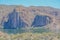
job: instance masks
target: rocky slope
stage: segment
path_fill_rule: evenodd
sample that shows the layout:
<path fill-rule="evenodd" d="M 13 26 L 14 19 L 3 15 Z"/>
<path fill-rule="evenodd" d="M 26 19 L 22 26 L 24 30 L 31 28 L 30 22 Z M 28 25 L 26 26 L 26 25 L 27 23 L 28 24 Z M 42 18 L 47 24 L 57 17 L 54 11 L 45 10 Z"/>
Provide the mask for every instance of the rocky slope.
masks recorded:
<path fill-rule="evenodd" d="M 17 27 L 16 25 L 18 25 L 19 24 L 20 25 L 19 27 L 21 26 L 22 27 L 20 24 L 20 23 L 23 25 L 23 24 L 26 25 L 26 27 L 30 27 L 32 25 L 32 28 L 33 26 L 40 26 L 44 24 L 44 26 L 46 26 L 46 28 L 52 29 L 52 30 L 57 30 L 60 29 L 60 18 L 59 17 L 60 17 L 60 9 L 49 7 L 46 6 L 44 7 L 44 6 L 30 6 L 30 7 L 24 7 L 24 6 L 16 6 L 14 5 L 13 7 L 12 5 L 8 6 L 7 5 L 0 5 L 0 25 L 1 27 L 0 28 L 3 28 L 6 27 L 7 24 L 9 24 L 9 25 L 11 26 L 11 25 L 14 25 L 14 27 L 16 26 Z M 13 14 L 15 15 L 15 13 L 14 13 L 14 8 L 16 12 L 19 12 L 16 14 L 16 16 L 14 16 L 12 15 Z M 44 17 L 42 17 L 40 18 L 41 14 L 42 16 L 49 16 L 44 18 Z M 19 19 L 20 20 L 20 23 L 16 20 Z M 10 21 L 11 23 L 9 24 L 8 20 L 12 20 Z M 9 17 L 9 14 L 11 14 L 11 17 Z M 23 23 L 21 23 L 21 20 L 22 20 Z M 38 15 L 39 17 L 36 17 Z M 11 22 L 11 21 L 14 21 L 14 22 Z M 18 17 L 17 14 L 19 15 Z M 34 18 L 36 19 L 35 21 Z M 37 23 L 36 20 L 38 21 Z M 12 17 L 14 17 L 13 19 Z M 40 21 L 42 21 L 41 23 Z M 19 18 L 21 18 L 19 19 Z M 20 19 L 22 19 L 20 20 Z M 44 24 L 44 23 L 46 23 Z M 15 24 L 17 24 L 15 25 Z M 12 12 L 13 12 L 13 13 Z M 16 16 L 17 16 L 17 17 Z M 10 18 L 11 18 L 11 19 Z M 50 19 L 49 19 L 50 18 Z M 41 20 L 40 19 L 41 19 Z M 42 20 L 43 20 L 43 21 Z M 45 20 L 45 21 L 44 20 Z M 48 22 L 49 21 L 49 22 Z M 8 22 L 8 23 L 7 22 Z M 17 23 L 18 22 L 18 23 Z M 35 23 L 34 22 L 35 22 Z M 38 23 L 39 22 L 39 23 Z M 12 23 L 12 24 L 11 23 Z M 11 25 L 10 25 L 11 24 Z M 45 25 L 46 24 L 46 25 Z"/>

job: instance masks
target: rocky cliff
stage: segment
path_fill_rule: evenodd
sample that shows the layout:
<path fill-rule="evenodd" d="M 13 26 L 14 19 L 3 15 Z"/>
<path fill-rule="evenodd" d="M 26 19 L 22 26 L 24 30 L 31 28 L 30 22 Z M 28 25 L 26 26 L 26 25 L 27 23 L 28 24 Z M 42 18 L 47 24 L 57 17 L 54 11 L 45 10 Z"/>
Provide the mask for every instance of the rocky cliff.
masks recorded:
<path fill-rule="evenodd" d="M 57 29 L 55 30 L 60 29 L 60 17 L 59 19 L 60 15 L 60 9 L 49 7 L 44 6 L 46 7 L 43 6 L 33 6 L 27 7 L 21 6 L 17 6 L 13 5 L 15 6 L 9 5 L 11 6 L 4 5 L 0 5 L 0 26 L 1 26 L 0 28 L 4 27 L 2 28 L 14 28 L 27 27 L 44 27 L 44 26 L 53 30 L 53 29 Z"/>

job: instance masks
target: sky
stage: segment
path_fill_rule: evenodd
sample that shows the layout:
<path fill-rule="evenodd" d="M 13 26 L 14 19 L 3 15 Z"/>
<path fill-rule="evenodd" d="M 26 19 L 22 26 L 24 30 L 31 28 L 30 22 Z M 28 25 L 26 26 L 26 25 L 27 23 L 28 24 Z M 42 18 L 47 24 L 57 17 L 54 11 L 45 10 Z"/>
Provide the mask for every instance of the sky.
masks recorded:
<path fill-rule="evenodd" d="M 28 6 L 26 7 L 31 6 L 48 6 L 56 8 L 59 8 L 60 10 L 60 0 L 0 0 L 0 4 L 3 5 L 1 4 L 8 5 L 19 5 Z"/>

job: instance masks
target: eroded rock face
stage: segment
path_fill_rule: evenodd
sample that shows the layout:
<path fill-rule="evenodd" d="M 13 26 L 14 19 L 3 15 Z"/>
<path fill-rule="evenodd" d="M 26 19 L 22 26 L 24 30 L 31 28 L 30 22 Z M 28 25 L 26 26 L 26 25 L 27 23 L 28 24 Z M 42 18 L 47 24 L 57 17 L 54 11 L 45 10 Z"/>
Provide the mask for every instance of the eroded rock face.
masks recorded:
<path fill-rule="evenodd" d="M 8 17 L 8 21 L 6 22 L 5 20 L 3 24 L 5 30 L 6 29 L 14 29 L 27 26 L 27 24 L 23 21 L 19 15 L 18 11 L 17 13 L 15 9 L 14 8 L 13 12 L 9 13 Z"/>
<path fill-rule="evenodd" d="M 28 28 L 29 25 L 21 19 L 20 15 L 19 14 L 16 10 L 15 8 L 11 13 L 8 14 L 8 21 L 6 22 L 5 20 L 3 23 L 4 29 L 13 29 L 25 27 L 27 26 Z M 42 27 L 47 25 L 52 22 L 50 22 L 51 20 L 52 19 L 48 16 L 40 15 L 36 15 L 34 19 L 31 23 L 33 23 L 29 26 L 38 27 Z"/>
<path fill-rule="evenodd" d="M 33 23 L 32 22 L 32 26 L 37 27 L 42 27 L 48 25 L 50 22 L 51 24 L 51 18 L 49 16 L 37 15 L 36 14 L 36 18 L 35 16 Z"/>

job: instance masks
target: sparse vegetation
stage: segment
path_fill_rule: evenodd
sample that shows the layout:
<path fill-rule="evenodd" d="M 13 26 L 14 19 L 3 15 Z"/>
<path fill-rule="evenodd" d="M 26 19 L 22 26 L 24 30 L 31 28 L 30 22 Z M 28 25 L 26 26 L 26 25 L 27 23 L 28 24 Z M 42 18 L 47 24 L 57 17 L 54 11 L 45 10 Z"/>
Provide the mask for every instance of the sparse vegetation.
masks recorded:
<path fill-rule="evenodd" d="M 60 34 L 54 33 L 49 30 L 45 28 L 32 28 L 28 29 L 23 29 L 26 31 L 22 33 L 11 34 L 7 35 L 4 33 L 1 37 L 0 35 L 0 40 L 60 40 Z M 20 31 L 20 30 L 19 29 L 19 31 Z M 28 31 L 27 32 L 27 30 L 28 30 Z M 47 30 L 48 30 L 48 31 L 47 32 Z M 6 36 L 6 37 L 5 38 L 5 36 Z"/>

